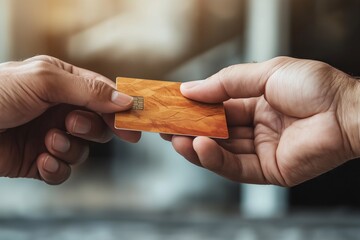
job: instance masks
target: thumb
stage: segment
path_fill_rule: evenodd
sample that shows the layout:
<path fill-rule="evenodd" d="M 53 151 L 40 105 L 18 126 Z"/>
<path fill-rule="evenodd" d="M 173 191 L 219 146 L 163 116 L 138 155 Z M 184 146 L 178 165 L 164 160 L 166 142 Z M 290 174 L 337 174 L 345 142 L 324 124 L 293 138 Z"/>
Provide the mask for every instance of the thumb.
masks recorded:
<path fill-rule="evenodd" d="M 50 76 L 43 78 L 39 78 L 37 83 L 38 95 L 41 99 L 51 104 L 65 103 L 68 104 L 85 107 L 93 111 L 101 113 L 111 113 L 130 109 L 133 103 L 133 98 L 114 89 L 115 84 L 109 84 L 110 80 L 104 81 L 103 76 L 99 77 L 99 75 L 94 73 L 92 76 L 88 71 L 86 75 L 74 74 L 61 69 L 55 68 L 54 71 L 50 71 Z M 45 68 L 53 67 L 51 64 Z"/>
<path fill-rule="evenodd" d="M 284 61 L 278 58 L 266 62 L 260 63 L 241 64 L 228 67 L 224 69 L 205 80 L 183 83 L 180 88 L 183 95 L 188 98 L 202 102 L 213 103 L 223 102 L 231 98 L 244 98 L 257 97 L 263 95 L 265 92 L 265 86 L 268 79 L 273 72 L 279 61 Z"/>

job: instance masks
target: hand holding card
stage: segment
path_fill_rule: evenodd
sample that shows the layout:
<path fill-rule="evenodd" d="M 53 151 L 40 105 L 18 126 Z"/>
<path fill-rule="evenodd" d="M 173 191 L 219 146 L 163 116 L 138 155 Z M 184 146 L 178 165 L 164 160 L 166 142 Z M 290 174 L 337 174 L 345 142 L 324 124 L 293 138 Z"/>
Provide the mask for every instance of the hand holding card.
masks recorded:
<path fill-rule="evenodd" d="M 171 82 L 150 80 L 126 78 L 117 78 L 117 90 L 134 97 L 134 105 L 132 109 L 128 111 L 117 113 L 115 117 L 115 128 L 140 131 L 145 131 L 169 134 L 177 135 L 198 136 L 207 136 L 213 138 L 228 139 L 228 132 L 223 104 L 207 104 L 194 101 L 186 98 L 180 93 L 180 82 Z"/>

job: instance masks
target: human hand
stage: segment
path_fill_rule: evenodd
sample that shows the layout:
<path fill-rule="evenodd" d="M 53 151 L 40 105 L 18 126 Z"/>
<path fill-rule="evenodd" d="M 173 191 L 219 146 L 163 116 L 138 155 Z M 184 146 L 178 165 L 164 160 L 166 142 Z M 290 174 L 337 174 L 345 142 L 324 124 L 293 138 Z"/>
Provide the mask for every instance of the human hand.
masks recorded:
<path fill-rule="evenodd" d="M 69 64 L 48 56 L 38 56 L 21 62 L 12 62 L 0 64 L 0 107 L 1 111 L 0 120 L 0 176 L 32 178 L 40 179 L 50 184 L 60 184 L 70 176 L 71 165 L 82 163 L 88 156 L 89 150 L 88 141 L 104 143 L 111 139 L 113 133 L 126 140 L 132 142 L 139 141 L 140 133 L 115 130 L 113 126 L 113 113 L 131 108 L 132 104 L 132 98 L 115 90 L 115 84 L 107 78 L 93 72 L 73 66 Z"/>
<path fill-rule="evenodd" d="M 194 138 L 179 136 L 162 136 L 167 140 L 171 140 L 175 150 L 191 162 L 215 172 L 234 181 L 259 184 L 272 184 L 284 186 L 293 186 L 322 174 L 342 164 L 348 160 L 360 156 L 358 112 L 359 83 L 347 75 L 324 63 L 315 61 L 301 60 L 284 57 L 279 57 L 263 63 L 245 64 L 230 67 L 223 70 L 206 80 L 186 83 L 181 86 L 182 93 L 185 97 L 202 102 L 217 103 L 224 101 L 230 136 L 229 140 L 215 140 L 205 137 Z"/>

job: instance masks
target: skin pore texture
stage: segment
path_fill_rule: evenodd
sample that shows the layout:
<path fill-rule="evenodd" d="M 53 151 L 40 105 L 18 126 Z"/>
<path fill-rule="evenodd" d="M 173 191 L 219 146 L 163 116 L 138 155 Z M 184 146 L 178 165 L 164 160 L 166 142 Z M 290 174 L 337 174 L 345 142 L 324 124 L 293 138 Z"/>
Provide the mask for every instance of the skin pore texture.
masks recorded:
<path fill-rule="evenodd" d="M 109 141 L 114 134 L 121 138 L 130 142 L 138 142 L 141 133 L 115 130 L 113 126 L 114 113 L 131 108 L 133 101 L 131 97 L 116 91 L 114 82 L 93 72 L 73 66 L 58 59 L 47 56 L 38 56 L 21 62 L 11 62 L 0 64 L 0 130 L 0 176 L 28 178 L 33 178 L 42 180 L 49 184 L 59 184 L 69 178 L 72 166 L 80 164 L 87 159 L 89 152 L 89 141 L 104 143 Z"/>
<path fill-rule="evenodd" d="M 239 182 L 261 184 L 273 184 L 283 186 L 293 186 L 315 177 L 359 156 L 359 85 L 358 81 L 342 72 L 324 63 L 315 61 L 295 59 L 286 57 L 279 57 L 263 63 L 243 64 L 229 67 L 212 76 L 205 80 L 185 83 L 181 86 L 182 93 L 185 97 L 202 102 L 215 103 L 224 101 L 230 134 L 230 138 L 226 140 L 215 140 L 204 137 L 193 138 L 178 136 L 162 136 L 167 140 L 171 140 L 175 150 L 191 162 L 232 180 Z"/>

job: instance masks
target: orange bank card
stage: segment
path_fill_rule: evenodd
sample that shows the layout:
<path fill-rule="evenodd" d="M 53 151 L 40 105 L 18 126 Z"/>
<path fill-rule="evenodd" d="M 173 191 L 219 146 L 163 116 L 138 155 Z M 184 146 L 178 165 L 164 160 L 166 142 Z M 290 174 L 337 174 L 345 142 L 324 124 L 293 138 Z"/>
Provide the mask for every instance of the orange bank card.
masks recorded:
<path fill-rule="evenodd" d="M 120 129 L 154 132 L 177 135 L 196 136 L 207 136 L 213 138 L 227 139 L 229 137 L 224 108 L 223 104 L 208 104 L 202 103 L 185 98 L 180 91 L 180 82 L 173 82 L 150 80 L 126 78 L 117 78 L 117 90 L 134 97 L 134 104 L 132 109 L 128 111 L 117 113 L 115 117 L 115 128 Z"/>

